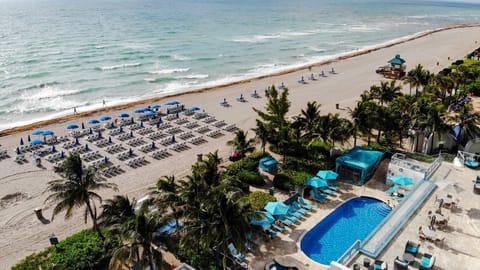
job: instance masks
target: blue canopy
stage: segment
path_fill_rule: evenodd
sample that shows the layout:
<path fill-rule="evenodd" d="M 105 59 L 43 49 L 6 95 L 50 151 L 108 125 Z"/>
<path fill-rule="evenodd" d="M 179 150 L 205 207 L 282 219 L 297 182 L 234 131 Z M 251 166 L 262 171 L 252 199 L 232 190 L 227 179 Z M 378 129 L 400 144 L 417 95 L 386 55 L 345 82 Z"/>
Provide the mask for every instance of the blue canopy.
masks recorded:
<path fill-rule="evenodd" d="M 113 119 L 109 116 L 104 115 L 106 116 L 102 116 L 98 119 L 100 119 L 100 121 L 105 121 Z"/>
<path fill-rule="evenodd" d="M 156 115 L 155 112 L 149 111 L 147 111 L 147 113 L 146 111 L 144 115 L 147 116 L 155 116 Z"/>
<path fill-rule="evenodd" d="M 49 130 L 45 130 L 47 131 L 43 131 L 43 135 L 54 135 L 55 133 L 56 132 Z"/>
<path fill-rule="evenodd" d="M 32 140 L 30 143 L 30 144 L 35 145 L 40 145 L 44 143 L 44 141 L 43 140 L 35 139 L 36 140 Z"/>
<path fill-rule="evenodd" d="M 319 170 L 316 175 L 320 178 L 327 180 L 333 180 L 337 179 L 338 175 L 337 173 L 331 170 Z"/>
<path fill-rule="evenodd" d="M 125 118 L 129 117 L 129 114 L 125 113 L 121 113 L 120 112 L 119 117 L 124 118 Z"/>
<path fill-rule="evenodd" d="M 252 216 L 250 220 L 250 224 L 252 225 L 265 227 L 273 223 L 275 220 L 274 218 L 270 213 L 261 211 L 257 211 L 256 214 L 256 216 Z"/>
<path fill-rule="evenodd" d="M 43 130 L 36 130 L 32 132 L 32 135 L 43 135 Z"/>
<path fill-rule="evenodd" d="M 322 187 L 328 186 L 328 184 L 326 180 L 316 177 L 311 178 L 307 179 L 307 185 L 317 188 L 321 188 Z"/>
<path fill-rule="evenodd" d="M 268 211 L 270 214 L 275 215 L 284 215 L 288 212 L 290 207 L 288 206 L 282 202 L 268 202 L 264 209 Z"/>
<path fill-rule="evenodd" d="M 195 106 L 191 107 L 188 109 L 191 111 L 195 111 L 200 110 L 200 108 Z"/>
<path fill-rule="evenodd" d="M 96 119 L 91 119 L 87 122 L 90 124 L 96 124 L 100 123 L 100 121 Z"/>
<path fill-rule="evenodd" d="M 167 224 L 161 227 L 158 231 L 158 233 L 162 234 L 171 235 L 176 231 L 177 224 L 175 220 L 170 220 Z M 178 226 L 180 228 L 184 227 L 183 226 L 183 224 L 179 223 Z"/>
<path fill-rule="evenodd" d="M 395 175 L 397 176 L 394 176 L 390 179 L 396 184 L 402 186 L 407 186 L 415 184 L 413 180 L 414 179 L 399 175 Z"/>
<path fill-rule="evenodd" d="M 177 101 L 176 101 L 169 101 L 164 104 L 169 105 L 176 105 L 181 103 Z"/>
<path fill-rule="evenodd" d="M 142 113 L 146 110 L 142 109 L 138 109 L 134 110 L 134 113 Z"/>
<path fill-rule="evenodd" d="M 144 111 L 144 112 L 152 110 L 148 107 L 145 107 L 141 109 Z"/>
<path fill-rule="evenodd" d="M 159 104 L 155 104 L 149 107 L 153 108 L 151 109 L 157 109 L 161 107 Z"/>
<path fill-rule="evenodd" d="M 67 127 L 67 129 L 76 129 L 80 127 L 76 124 L 72 123 L 73 124 L 68 124 Z"/>
<path fill-rule="evenodd" d="M 393 58 L 387 62 L 395 65 L 401 65 L 406 62 L 405 60 L 401 58 L 399 54 L 398 54 L 394 57 L 396 58 Z"/>

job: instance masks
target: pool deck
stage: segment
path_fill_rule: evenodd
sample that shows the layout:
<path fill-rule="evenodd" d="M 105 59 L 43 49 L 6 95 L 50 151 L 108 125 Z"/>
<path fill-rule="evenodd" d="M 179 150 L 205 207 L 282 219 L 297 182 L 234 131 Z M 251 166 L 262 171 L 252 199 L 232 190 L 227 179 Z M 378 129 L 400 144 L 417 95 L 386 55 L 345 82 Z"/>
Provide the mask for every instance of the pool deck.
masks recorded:
<path fill-rule="evenodd" d="M 436 256 L 435 269 L 445 270 L 452 269 L 480 269 L 480 194 L 473 194 L 473 181 L 479 172 L 468 168 L 455 168 L 451 163 L 443 162 L 441 167 L 434 173 L 431 179 L 437 186 L 400 229 L 380 253 L 377 258 L 386 261 L 389 265 L 389 269 L 393 269 L 393 261 L 398 256 L 402 256 L 406 242 L 410 240 L 421 243 L 420 254 L 429 253 Z M 362 187 L 340 184 L 342 190 L 323 204 L 307 201 L 315 205 L 314 212 L 292 227 L 281 233 L 275 239 L 265 242 L 259 240 L 256 254 L 248 254 L 247 259 L 250 269 L 261 270 L 274 256 L 289 255 L 302 262 L 307 269 L 328 269 L 328 267 L 318 264 L 307 257 L 300 249 L 300 240 L 303 235 L 339 205 L 350 198 L 360 196 L 369 196 L 377 198 L 398 206 L 385 192 L 388 188 L 384 183 L 388 161 L 383 161 L 373 178 Z M 427 215 L 428 211 L 434 211 L 438 205 L 435 200 L 444 197 L 447 193 L 451 194 L 460 201 L 456 210 L 443 209 L 441 213 L 448 217 L 448 225 L 444 231 L 436 230 L 440 237 L 444 238 L 443 242 L 438 244 L 427 241 L 420 242 L 418 235 L 418 226 L 428 226 L 429 222 Z M 348 265 L 351 269 L 354 263 L 362 265 L 366 256 L 360 253 Z M 276 192 L 275 195 L 279 201 L 285 200 L 289 194 Z M 418 269 L 418 262 L 421 256 L 417 256 L 417 262 L 409 269 Z M 362 266 L 361 269 L 368 269 Z M 367 257 L 372 261 L 372 257 Z"/>

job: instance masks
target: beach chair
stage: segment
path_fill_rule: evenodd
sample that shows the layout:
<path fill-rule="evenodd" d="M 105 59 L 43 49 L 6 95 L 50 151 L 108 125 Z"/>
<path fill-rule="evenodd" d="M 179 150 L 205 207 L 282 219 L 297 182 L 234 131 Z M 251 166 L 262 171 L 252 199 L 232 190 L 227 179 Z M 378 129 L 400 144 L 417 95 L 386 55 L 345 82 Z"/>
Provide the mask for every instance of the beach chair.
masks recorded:
<path fill-rule="evenodd" d="M 285 227 L 280 225 L 278 225 L 274 223 L 273 222 L 270 226 L 276 230 L 280 232 L 284 232 L 285 231 Z"/>
<path fill-rule="evenodd" d="M 373 269 L 376 270 L 384 270 L 388 269 L 388 264 L 385 262 L 381 260 L 376 260 L 373 265 Z"/>
<path fill-rule="evenodd" d="M 420 244 L 418 244 L 412 241 L 407 241 L 404 252 L 407 253 L 409 253 L 415 256 L 417 255 L 419 250 Z"/>
<path fill-rule="evenodd" d="M 287 226 L 291 226 L 295 223 L 290 220 L 284 217 L 280 217 L 276 220 L 280 221 L 283 224 Z"/>
<path fill-rule="evenodd" d="M 329 183 L 327 187 L 329 189 L 333 191 L 339 191 L 340 189 L 341 188 L 337 186 Z"/>
<path fill-rule="evenodd" d="M 419 270 L 428 270 L 432 269 L 435 263 L 435 258 L 433 255 L 426 253 L 422 256 L 422 257 L 420 261 Z"/>
<path fill-rule="evenodd" d="M 294 210 L 304 215 L 305 215 L 309 212 L 307 210 L 302 208 L 295 200 L 293 203 L 292 201 L 292 206 Z"/>
<path fill-rule="evenodd" d="M 280 220 L 283 222 L 282 220 L 289 220 L 293 222 L 294 223 L 298 221 L 299 219 L 297 217 L 290 215 L 286 214 L 288 215 L 284 215 L 280 217 Z"/>
<path fill-rule="evenodd" d="M 397 256 L 395 260 L 394 261 L 394 270 L 407 270 L 409 269 L 408 264 L 408 262 L 402 260 Z"/>
<path fill-rule="evenodd" d="M 294 208 L 293 209 L 291 205 L 287 213 L 287 215 L 296 217 L 298 219 L 302 218 L 304 215 L 303 213 L 299 212 L 297 212 Z"/>
<path fill-rule="evenodd" d="M 319 190 L 319 191 L 328 195 L 334 195 L 334 192 L 327 187 L 322 187 L 317 189 Z"/>
<path fill-rule="evenodd" d="M 308 210 L 312 210 L 313 209 L 313 205 L 311 205 L 305 202 L 306 201 L 302 198 L 304 197 L 298 197 L 299 202 L 300 206 Z"/>
<path fill-rule="evenodd" d="M 314 188 L 313 190 L 312 188 L 311 194 L 310 194 L 313 200 L 317 201 L 321 203 L 325 201 L 327 197 L 327 195 L 323 194 L 322 194 L 317 190 Z"/>
<path fill-rule="evenodd" d="M 232 256 L 237 260 L 241 262 L 245 260 L 245 255 L 242 254 L 238 252 L 236 248 L 233 243 L 229 243 L 228 246 L 227 246 Z"/>

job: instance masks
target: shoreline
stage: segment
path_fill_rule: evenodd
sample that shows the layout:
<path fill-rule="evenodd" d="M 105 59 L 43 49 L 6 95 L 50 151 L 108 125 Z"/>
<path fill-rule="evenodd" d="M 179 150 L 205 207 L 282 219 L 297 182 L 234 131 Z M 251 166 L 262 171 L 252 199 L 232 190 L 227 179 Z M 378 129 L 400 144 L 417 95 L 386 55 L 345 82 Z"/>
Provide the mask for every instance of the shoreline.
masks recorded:
<path fill-rule="evenodd" d="M 2 137 L 16 133 L 39 128 L 43 126 L 58 123 L 62 123 L 68 121 L 93 115 L 102 112 L 108 113 L 109 111 L 113 111 L 130 108 L 138 105 L 142 105 L 146 103 L 154 103 L 165 99 L 181 97 L 186 95 L 203 93 L 209 91 L 213 91 L 232 86 L 236 86 L 264 79 L 288 74 L 300 71 L 312 67 L 316 67 L 333 63 L 340 61 L 357 57 L 414 40 L 436 33 L 448 30 L 454 29 L 476 27 L 480 27 L 480 23 L 474 23 L 470 24 L 456 24 L 436 29 L 419 32 L 396 41 L 371 48 L 353 52 L 326 60 L 315 63 L 307 64 L 297 67 L 264 75 L 254 77 L 228 83 L 191 90 L 186 90 L 162 96 L 153 97 L 102 108 L 95 109 L 78 113 L 74 115 L 70 114 L 63 116 L 34 122 L 30 124 L 0 130 L 0 137 Z"/>

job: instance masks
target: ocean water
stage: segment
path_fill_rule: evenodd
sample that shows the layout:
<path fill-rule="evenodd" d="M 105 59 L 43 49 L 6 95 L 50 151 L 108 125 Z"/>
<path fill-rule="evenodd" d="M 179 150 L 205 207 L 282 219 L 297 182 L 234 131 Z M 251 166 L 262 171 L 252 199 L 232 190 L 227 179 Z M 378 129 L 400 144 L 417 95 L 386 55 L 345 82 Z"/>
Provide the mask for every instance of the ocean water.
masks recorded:
<path fill-rule="evenodd" d="M 103 99 L 110 105 L 221 84 L 267 74 L 328 59 L 350 52 L 376 46 L 422 32 L 454 24 L 480 22 L 480 3 L 392 0 L 179 0 L 0 0 L 0 130 L 74 112 L 73 107 L 83 111 L 101 107 Z"/>

